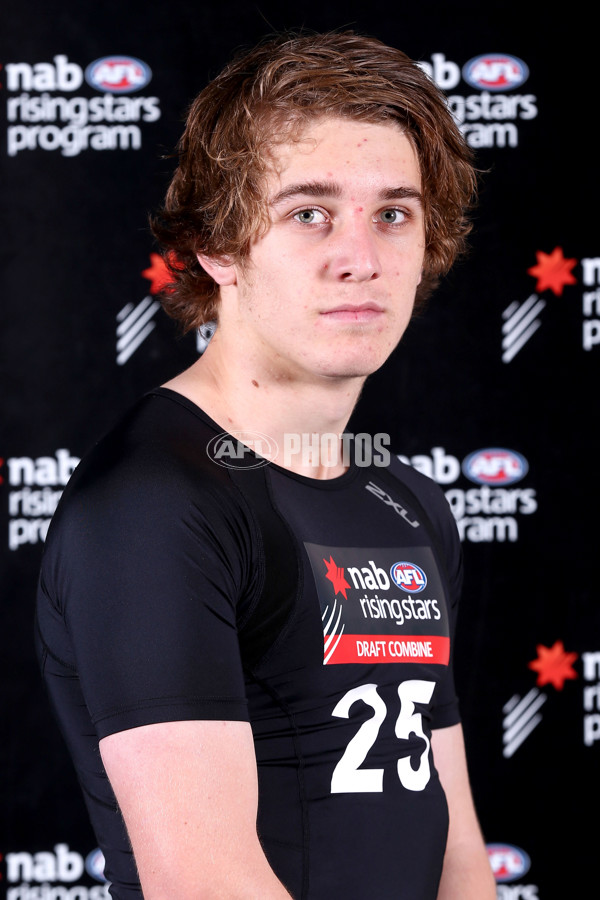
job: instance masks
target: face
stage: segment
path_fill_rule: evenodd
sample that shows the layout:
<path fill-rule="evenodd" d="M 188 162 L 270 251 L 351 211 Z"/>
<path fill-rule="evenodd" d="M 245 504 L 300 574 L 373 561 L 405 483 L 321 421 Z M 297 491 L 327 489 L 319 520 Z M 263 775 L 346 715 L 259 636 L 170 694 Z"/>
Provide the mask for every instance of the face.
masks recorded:
<path fill-rule="evenodd" d="M 254 243 L 249 259 L 222 270 L 219 329 L 223 337 L 234 342 L 251 366 L 275 377 L 305 381 L 366 376 L 380 367 L 399 341 L 409 321 L 423 265 L 424 229 L 419 163 L 410 141 L 395 125 L 363 123 L 339 118 L 320 119 L 303 132 L 299 141 L 277 146 L 267 188 L 272 223 L 266 234 Z"/>

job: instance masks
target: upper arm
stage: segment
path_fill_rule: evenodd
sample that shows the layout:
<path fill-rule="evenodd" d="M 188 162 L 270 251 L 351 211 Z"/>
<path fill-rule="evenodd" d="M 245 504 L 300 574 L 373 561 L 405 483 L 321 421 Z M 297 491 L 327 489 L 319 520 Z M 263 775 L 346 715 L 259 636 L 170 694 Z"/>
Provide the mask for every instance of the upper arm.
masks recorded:
<path fill-rule="evenodd" d="M 431 740 L 434 762 L 447 798 L 449 813 L 449 829 L 444 867 L 438 900 L 494 900 L 496 893 L 495 884 L 473 802 L 468 773 L 462 728 L 460 724 L 433 730 Z"/>
<path fill-rule="evenodd" d="M 434 762 L 444 789 L 449 807 L 450 823 L 449 842 L 462 836 L 470 834 L 473 829 L 479 830 L 469 782 L 462 726 L 458 724 L 445 728 L 438 728 L 433 731 L 431 740 Z"/>
<path fill-rule="evenodd" d="M 256 833 L 256 769 L 237 631 L 238 612 L 252 595 L 252 545 L 243 515 L 227 496 L 208 485 L 197 488 L 175 468 L 153 461 L 142 466 L 137 459 L 100 477 L 95 472 L 80 485 L 63 516 L 47 566 L 61 609 L 86 710 L 100 742 L 100 754 L 128 830 L 140 874 L 145 900 L 276 897 L 287 896 L 273 875 L 261 850 Z M 91 765 L 87 745 L 78 762 L 84 771 Z M 99 837 L 112 850 L 113 835 Z M 272 895 L 263 889 L 262 882 L 275 885 Z"/>
<path fill-rule="evenodd" d="M 283 898 L 289 896 L 276 879 L 263 854 L 256 834 L 257 780 L 252 732 L 248 723 L 225 721 L 179 721 L 142 726 L 106 736 L 100 743 L 102 759 L 125 821 L 137 864 L 145 900 L 224 897 L 233 898 Z"/>

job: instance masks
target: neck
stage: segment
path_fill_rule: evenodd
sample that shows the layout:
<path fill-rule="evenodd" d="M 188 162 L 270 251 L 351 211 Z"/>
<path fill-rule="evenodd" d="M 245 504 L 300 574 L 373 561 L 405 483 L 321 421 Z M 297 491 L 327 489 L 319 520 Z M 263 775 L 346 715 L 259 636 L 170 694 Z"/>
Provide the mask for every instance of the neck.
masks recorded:
<path fill-rule="evenodd" d="M 187 370 L 165 385 L 186 396 L 200 407 L 226 431 L 264 434 L 279 448 L 272 461 L 283 467 L 308 477 L 325 479 L 337 477 L 348 468 L 347 452 L 341 437 L 360 394 L 365 378 L 318 376 L 303 379 L 295 377 L 295 373 L 270 370 L 239 353 L 229 354 L 225 352 L 217 330 L 203 356 Z"/>

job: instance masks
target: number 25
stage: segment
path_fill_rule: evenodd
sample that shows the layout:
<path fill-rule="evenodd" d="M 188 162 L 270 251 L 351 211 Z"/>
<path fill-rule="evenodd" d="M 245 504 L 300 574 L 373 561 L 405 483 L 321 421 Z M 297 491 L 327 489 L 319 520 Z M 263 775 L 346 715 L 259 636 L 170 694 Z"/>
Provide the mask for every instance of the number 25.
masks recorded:
<path fill-rule="evenodd" d="M 362 792 L 383 792 L 383 768 L 359 769 L 376 740 L 381 726 L 387 714 L 387 707 L 377 691 L 377 685 L 369 683 L 357 686 L 346 693 L 333 709 L 332 716 L 349 719 L 350 708 L 360 700 L 373 709 L 373 716 L 364 722 L 348 744 L 332 775 L 331 793 Z M 408 739 L 412 731 L 425 741 L 426 746 L 421 755 L 418 769 L 413 770 L 409 756 L 398 759 L 397 770 L 400 781 L 407 790 L 420 791 L 424 789 L 430 778 L 429 752 L 430 742 L 424 732 L 421 713 L 415 712 L 415 703 L 429 703 L 436 683 L 422 680 L 407 680 L 398 686 L 400 710 L 395 727 L 395 734 L 400 739 Z"/>

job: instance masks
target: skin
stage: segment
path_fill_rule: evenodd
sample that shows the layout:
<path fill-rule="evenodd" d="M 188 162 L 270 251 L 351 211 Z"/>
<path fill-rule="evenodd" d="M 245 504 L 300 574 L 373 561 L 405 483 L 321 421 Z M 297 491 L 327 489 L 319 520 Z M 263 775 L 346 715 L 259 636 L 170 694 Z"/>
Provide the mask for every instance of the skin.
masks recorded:
<path fill-rule="evenodd" d="M 192 367 L 166 385 L 202 407 L 226 431 L 262 431 L 282 445 L 285 433 L 342 432 L 368 375 L 380 367 L 398 343 L 410 319 L 423 264 L 424 228 L 419 165 L 410 141 L 395 127 L 324 117 L 307 129 L 299 142 L 277 147 L 266 188 L 271 210 L 272 227 L 253 246 L 248 262 L 201 257 L 202 264 L 220 286 L 219 326 L 205 353 Z M 102 758 L 127 824 L 146 900 L 279 899 L 290 896 L 269 867 L 256 835 L 257 781 L 251 726 L 242 722 L 171 722 L 131 729 L 101 740 Z M 432 749 L 450 809 L 450 828 L 439 900 L 495 900 L 495 887 L 471 798 L 460 725 L 433 732 Z M 343 471 L 342 461 L 331 467 L 320 458 L 307 463 L 298 458 L 287 467 L 315 478 L 335 477 Z"/>
<path fill-rule="evenodd" d="M 306 132 L 298 143 L 278 147 L 266 190 L 270 201 L 272 226 L 253 246 L 250 259 L 243 263 L 227 258 L 201 258 L 201 263 L 220 286 L 219 328 L 202 357 L 188 370 L 167 385 L 196 401 L 225 430 L 264 432 L 282 447 L 284 433 L 340 433 L 344 429 L 367 375 L 379 368 L 397 345 L 411 317 L 416 289 L 421 277 L 425 242 L 419 165 L 409 140 L 394 126 L 386 126 L 325 118 Z M 342 470 L 339 466 L 303 465 L 300 459 L 287 466 L 314 477 L 336 477 Z"/>

